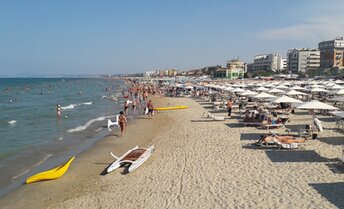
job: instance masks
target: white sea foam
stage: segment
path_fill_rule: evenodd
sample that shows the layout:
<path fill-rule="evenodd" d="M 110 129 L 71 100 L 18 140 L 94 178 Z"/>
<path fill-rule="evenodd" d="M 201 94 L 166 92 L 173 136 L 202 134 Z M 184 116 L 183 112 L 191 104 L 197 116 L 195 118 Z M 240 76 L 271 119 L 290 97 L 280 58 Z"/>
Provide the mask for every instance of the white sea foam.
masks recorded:
<path fill-rule="evenodd" d="M 62 136 L 58 138 L 59 141 L 64 139 L 63 138 Z"/>
<path fill-rule="evenodd" d="M 78 105 L 76 104 L 69 104 L 71 105 L 61 107 L 62 110 L 73 109 Z"/>
<path fill-rule="evenodd" d="M 15 120 L 11 120 L 7 122 L 9 123 L 7 124 L 14 124 L 18 122 Z"/>
<path fill-rule="evenodd" d="M 61 107 L 62 110 L 74 109 L 75 108 L 78 106 L 85 105 L 91 105 L 94 103 L 92 102 L 85 102 L 83 103 L 76 104 L 72 104 L 65 106 Z"/>
<path fill-rule="evenodd" d="M 100 121 L 102 121 L 108 118 L 112 117 L 114 116 L 101 116 L 103 117 L 99 117 L 94 119 L 89 120 L 85 125 L 76 126 L 78 127 L 68 130 L 67 132 L 71 133 L 74 132 L 78 132 L 84 130 L 95 122 Z"/>

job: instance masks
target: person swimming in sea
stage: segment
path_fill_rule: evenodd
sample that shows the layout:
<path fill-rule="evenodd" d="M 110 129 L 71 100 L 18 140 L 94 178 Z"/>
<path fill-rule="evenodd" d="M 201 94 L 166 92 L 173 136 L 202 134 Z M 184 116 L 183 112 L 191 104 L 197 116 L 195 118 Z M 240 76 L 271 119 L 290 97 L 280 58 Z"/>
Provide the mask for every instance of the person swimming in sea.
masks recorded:
<path fill-rule="evenodd" d="M 56 109 L 57 117 L 60 118 L 61 116 L 61 106 L 58 104 L 57 103 Z"/>

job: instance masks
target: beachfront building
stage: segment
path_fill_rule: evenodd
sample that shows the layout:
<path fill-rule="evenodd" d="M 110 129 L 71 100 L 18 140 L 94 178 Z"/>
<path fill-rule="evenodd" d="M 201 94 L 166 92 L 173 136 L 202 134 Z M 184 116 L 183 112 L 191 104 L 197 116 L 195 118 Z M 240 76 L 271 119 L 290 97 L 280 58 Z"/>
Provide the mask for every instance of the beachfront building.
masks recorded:
<path fill-rule="evenodd" d="M 266 73 L 274 73 L 283 71 L 286 67 L 286 59 L 281 56 L 280 54 L 274 53 L 272 54 L 265 54 L 255 55 L 254 58 L 254 62 L 247 65 L 247 71 L 250 75 Z"/>
<path fill-rule="evenodd" d="M 144 74 L 145 77 L 156 77 L 158 75 L 158 71 L 146 71 Z"/>
<path fill-rule="evenodd" d="M 325 41 L 318 43 L 318 47 L 320 51 L 320 68 L 325 69 L 333 68 L 338 69 L 344 69 L 344 38 L 340 37 L 333 40 Z"/>
<path fill-rule="evenodd" d="M 320 67 L 320 52 L 318 49 L 300 48 L 302 49 L 295 48 L 293 49 L 288 50 L 287 57 L 287 68 L 290 74 L 305 74 L 309 71 L 315 70 Z"/>
<path fill-rule="evenodd" d="M 175 77 L 177 74 L 177 70 L 173 69 L 168 69 L 168 77 Z"/>
<path fill-rule="evenodd" d="M 226 66 L 226 68 L 221 68 L 215 71 L 213 77 L 216 79 L 222 78 L 229 79 L 240 79 L 244 78 L 244 75 L 247 70 L 247 64 L 243 62 L 238 59 L 233 59 L 229 61 L 227 61 Z"/>

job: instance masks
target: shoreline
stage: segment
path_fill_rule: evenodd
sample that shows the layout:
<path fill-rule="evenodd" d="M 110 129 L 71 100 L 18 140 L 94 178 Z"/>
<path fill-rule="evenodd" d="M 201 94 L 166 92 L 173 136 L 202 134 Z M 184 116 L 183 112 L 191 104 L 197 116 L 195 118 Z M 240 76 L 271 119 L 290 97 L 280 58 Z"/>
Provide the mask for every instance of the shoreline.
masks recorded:
<path fill-rule="evenodd" d="M 100 153 L 100 161 L 107 161 L 111 163 L 114 159 L 109 155 L 109 151 L 120 154 L 137 145 L 144 147 L 148 147 L 151 137 L 152 139 L 151 133 L 147 134 L 145 130 L 157 131 L 155 126 L 149 127 L 145 124 L 148 120 L 146 115 L 138 115 L 135 120 L 132 116 L 128 122 L 128 126 L 126 131 L 122 137 L 119 137 L 119 128 L 113 128 L 112 131 L 103 138 L 84 144 L 79 145 L 87 147 L 81 150 L 79 149 L 75 150 L 76 157 L 66 174 L 59 179 L 45 182 L 40 182 L 27 185 L 20 183 L 13 188 L 1 197 L 0 198 L 0 207 L 3 207 L 3 202 L 5 208 L 11 204 L 6 205 L 6 202 L 16 200 L 21 200 L 24 193 L 29 193 L 34 198 L 38 198 L 41 192 L 35 192 L 38 190 L 44 189 L 44 183 L 53 187 L 57 187 L 59 191 L 63 189 L 55 183 L 65 178 L 69 178 L 68 175 L 72 175 L 72 178 L 76 178 L 76 175 L 82 178 L 93 177 L 88 175 L 94 175 L 94 170 L 98 170 L 99 167 L 107 168 L 108 165 L 94 166 L 87 172 L 74 171 L 78 168 L 83 171 L 86 166 L 87 168 L 87 158 L 99 155 L 94 152 L 108 151 Z M 26 202 L 20 206 L 25 206 L 25 208 L 37 208 L 37 205 L 34 201 L 30 207 L 30 203 Z M 157 104 L 164 103 L 165 97 L 153 97 Z M 70 179 L 65 181 L 73 184 L 81 184 L 81 182 L 78 183 L 70 182 Z M 140 140 L 136 139 L 135 134 L 139 135 Z M 54 166 L 47 166 L 46 169 L 49 169 Z M 97 171 L 97 175 L 103 173 Z M 58 192 L 54 194 L 54 195 L 59 196 Z M 42 204 L 42 208 L 45 208 L 46 206 Z M 161 128 L 162 124 L 157 126 Z M 56 159 L 54 160 L 56 165 Z M 73 172 L 74 174 L 68 174 Z"/>
<path fill-rule="evenodd" d="M 0 208 L 147 208 L 224 208 L 332 208 L 344 206 L 344 202 L 342 198 L 344 182 L 343 173 L 335 173 L 330 166 L 337 166 L 336 158 L 339 154 L 339 145 L 342 141 L 342 134 L 333 130 L 334 122 L 324 117 L 319 117 L 324 123 L 324 131 L 318 140 L 310 140 L 303 144 L 303 149 L 293 151 L 273 149 L 263 149 L 250 146 L 267 130 L 238 125 L 238 112 L 234 110 L 232 118 L 224 121 L 209 121 L 201 119 L 202 114 L 209 103 L 187 98 L 161 98 L 159 103 L 153 98 L 154 106 L 187 105 L 189 109 L 157 113 L 152 120 L 144 119 L 138 119 L 133 127 L 129 126 L 124 136 L 120 138 L 110 136 L 98 142 L 89 150 L 78 157 L 64 176 L 58 180 L 38 183 L 26 186 L 7 196 L 6 200 L 0 199 Z M 125 175 L 121 174 L 121 168 L 107 175 L 101 175 L 104 170 L 114 160 L 109 156 L 108 151 L 121 154 L 137 144 L 146 147 L 150 144 L 154 144 L 156 149 L 150 158 L 139 168 L 132 173 Z M 303 111 L 297 111 L 295 115 L 291 115 L 292 119 L 289 128 L 295 128 L 299 123 L 303 126 L 311 121 L 311 116 Z"/>

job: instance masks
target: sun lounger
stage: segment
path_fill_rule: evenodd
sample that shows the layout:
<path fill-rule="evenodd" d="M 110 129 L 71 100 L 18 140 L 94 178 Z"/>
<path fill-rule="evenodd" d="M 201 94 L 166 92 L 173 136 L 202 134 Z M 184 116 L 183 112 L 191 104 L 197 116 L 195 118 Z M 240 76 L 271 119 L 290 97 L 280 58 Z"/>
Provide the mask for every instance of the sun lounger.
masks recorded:
<path fill-rule="evenodd" d="M 202 116 L 202 118 L 214 120 L 212 121 L 225 121 L 226 117 L 222 116 L 215 116 L 210 113 L 208 113 L 204 112 Z"/>
<path fill-rule="evenodd" d="M 298 143 L 282 143 L 275 138 L 274 137 L 274 142 L 280 147 L 286 149 L 297 149 L 298 147 Z"/>
<path fill-rule="evenodd" d="M 284 124 L 280 123 L 278 124 L 268 124 L 264 126 L 268 129 L 267 130 L 274 128 L 279 128 L 284 127 Z"/>

